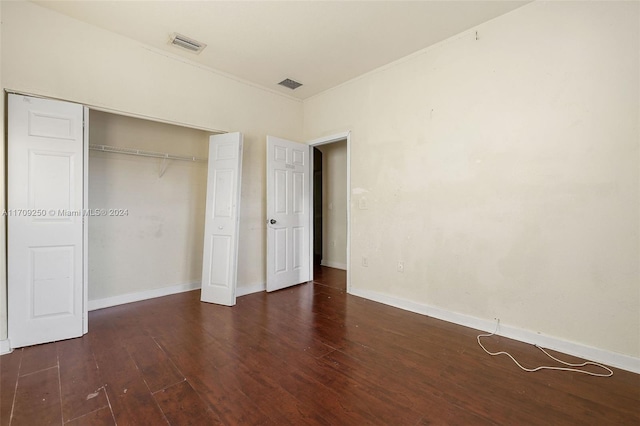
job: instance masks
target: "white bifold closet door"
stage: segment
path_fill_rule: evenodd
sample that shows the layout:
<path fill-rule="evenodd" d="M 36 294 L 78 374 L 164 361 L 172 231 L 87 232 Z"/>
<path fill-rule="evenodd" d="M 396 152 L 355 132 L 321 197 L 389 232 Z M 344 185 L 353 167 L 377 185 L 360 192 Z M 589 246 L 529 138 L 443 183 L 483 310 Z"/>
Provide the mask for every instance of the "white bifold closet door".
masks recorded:
<path fill-rule="evenodd" d="M 203 254 L 203 263 L 201 301 L 231 306 L 235 305 L 236 301 L 237 269 L 238 265 L 238 247 L 240 196 L 242 165 L 242 146 L 243 138 L 241 133 L 229 133 L 210 136 L 209 150 L 205 227 Z"/>
<path fill-rule="evenodd" d="M 8 294 L 8 329 L 10 344 L 13 348 L 77 337 L 83 335 L 84 295 L 83 264 L 84 260 L 83 193 L 84 176 L 83 105 L 10 94 L 8 108 L 7 240 Z"/>

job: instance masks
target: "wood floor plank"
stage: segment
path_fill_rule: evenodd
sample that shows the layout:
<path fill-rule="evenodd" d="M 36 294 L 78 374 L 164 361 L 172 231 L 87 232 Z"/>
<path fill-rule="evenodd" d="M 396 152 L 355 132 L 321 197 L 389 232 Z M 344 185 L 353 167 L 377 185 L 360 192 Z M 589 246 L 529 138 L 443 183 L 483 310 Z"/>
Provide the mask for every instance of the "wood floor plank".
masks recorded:
<path fill-rule="evenodd" d="M 99 371 L 101 382 L 108 388 L 117 394 L 125 393 L 126 390 L 133 387 L 132 383 L 136 383 L 142 380 L 142 376 L 135 363 L 127 352 L 123 350 L 105 350 L 102 352 L 96 352 L 95 356 Z"/>
<path fill-rule="evenodd" d="M 330 287 L 344 291 L 346 288 L 346 274 L 344 270 L 336 269 L 337 268 L 319 267 L 316 266 L 314 269 L 314 277 L 313 279 L 314 283 L 321 284 L 319 285 Z"/>
<path fill-rule="evenodd" d="M 90 341 L 86 339 L 71 339 L 57 343 L 60 373 L 60 382 L 63 418 L 65 422 L 82 416 L 108 406 L 106 396 L 96 363 L 91 348 Z"/>
<path fill-rule="evenodd" d="M 278 424 L 289 424 L 293 422 L 300 425 L 307 425 L 330 424 L 322 415 L 324 410 L 304 404 L 294 395 L 288 392 L 277 383 L 282 370 L 278 368 L 268 372 L 266 365 L 259 368 L 251 368 L 243 363 L 237 363 L 234 373 L 243 382 L 242 391 L 270 418 Z"/>
<path fill-rule="evenodd" d="M 417 423 L 417 426 L 437 425 L 458 426 L 468 426 L 466 425 L 483 426 L 496 425 L 497 423 L 488 419 L 480 417 L 444 400 L 440 400 L 431 402 L 423 418 Z"/>
<path fill-rule="evenodd" d="M 16 349 L 11 353 L 0 356 L 0 425 L 9 425 L 11 413 L 13 406 L 15 393 L 19 372 L 22 355 L 22 348 Z"/>
<path fill-rule="evenodd" d="M 223 423 L 217 415 L 213 411 L 200 397 L 186 380 L 154 393 L 154 397 L 171 425 L 222 425 Z"/>
<path fill-rule="evenodd" d="M 140 336 L 135 338 L 129 339 L 125 342 L 125 346 L 128 352 L 140 371 L 151 392 L 155 392 L 180 382 L 184 380 L 184 376 L 179 372 L 171 361 L 164 352 L 158 345 L 154 339 L 148 336 Z"/>
<path fill-rule="evenodd" d="M 58 367 L 52 367 L 19 377 L 11 423 L 12 426 L 55 425 L 62 425 L 62 413 L 59 388 L 58 371 Z"/>
<path fill-rule="evenodd" d="M 86 414 L 80 417 L 74 419 L 65 423 L 65 426 L 112 426 L 116 424 L 110 409 L 109 406 Z"/>
<path fill-rule="evenodd" d="M 322 413 L 322 418 L 332 425 L 339 424 L 344 425 L 383 424 L 383 422 L 376 422 L 373 414 L 367 409 L 362 409 L 361 403 L 351 396 L 348 389 L 343 388 L 330 390 L 302 372 L 293 372 L 289 374 L 283 374 L 278 382 L 286 391 L 295 396 L 306 406 L 311 407 L 314 411 Z"/>
<path fill-rule="evenodd" d="M 260 372 L 249 370 L 245 364 L 245 359 L 235 354 L 235 345 L 231 346 L 215 341 L 204 339 L 207 343 L 203 346 L 189 339 L 178 344 L 175 339 L 172 345 L 165 343 L 167 338 L 160 338 L 164 349 L 169 353 L 180 370 L 187 376 L 188 380 L 195 380 L 199 386 L 203 386 L 199 379 L 207 376 L 216 377 L 221 381 L 221 375 L 226 373 L 230 370 L 219 371 L 228 366 L 233 369 L 233 374 L 237 383 L 241 383 L 241 391 L 255 403 L 260 411 L 268 418 L 273 420 L 278 424 L 287 424 L 293 419 L 297 419 L 298 424 L 318 424 L 317 420 L 310 423 L 308 419 L 320 419 L 319 413 L 311 411 L 263 374 L 267 364 L 262 365 Z"/>
<path fill-rule="evenodd" d="M 109 328 L 105 327 L 97 332 L 88 334 L 98 367 L 101 380 L 105 387 L 107 397 L 118 425 L 157 424 L 166 424 L 167 421 L 152 395 L 138 367 L 127 351 L 123 342 L 134 336 L 144 336 L 139 331 L 123 333 L 127 337 L 121 338 L 118 328 Z"/>
<path fill-rule="evenodd" d="M 129 381 L 126 388 L 115 388 L 107 385 L 106 389 L 112 411 L 116 421 L 119 426 L 126 425 L 136 426 L 137 425 L 163 425 L 168 424 L 167 420 L 156 401 L 151 394 L 145 382 L 140 376 Z"/>
<path fill-rule="evenodd" d="M 25 375 L 52 367 L 57 366 L 57 352 L 55 343 L 37 345 L 23 348 L 22 360 L 20 370 L 20 376 Z"/>
<path fill-rule="evenodd" d="M 293 408 L 297 422 L 315 419 L 317 424 L 336 424 L 339 418 L 343 424 L 364 424 L 371 423 L 375 418 L 364 404 L 360 404 L 360 410 L 355 408 L 360 402 L 350 394 L 345 398 L 341 398 L 343 390 L 338 388 L 328 389 L 312 377 L 314 373 L 307 371 L 310 366 L 309 362 L 315 359 L 302 351 L 296 350 L 290 346 L 284 340 L 276 338 L 266 330 L 255 329 L 252 333 L 238 336 L 229 350 L 243 354 L 250 353 L 251 357 L 242 358 L 242 367 L 248 368 L 254 377 L 260 377 L 270 381 L 278 386 L 295 399 L 288 402 L 293 405 L 287 409 Z M 224 382 L 233 383 L 246 394 L 250 385 L 246 384 L 239 373 L 239 366 L 230 365 L 219 373 L 228 375 Z M 281 404 L 288 399 L 280 400 Z"/>
<path fill-rule="evenodd" d="M 188 377 L 188 381 L 205 402 L 206 401 L 218 417 L 226 424 L 232 425 L 239 424 L 265 424 L 263 425 L 276 424 L 266 414 L 262 412 L 254 402 L 239 388 L 234 380 L 228 380 L 230 376 L 224 372 L 226 367 L 222 368 L 222 373 L 213 366 L 209 366 L 208 370 L 204 370 L 196 376 Z"/>

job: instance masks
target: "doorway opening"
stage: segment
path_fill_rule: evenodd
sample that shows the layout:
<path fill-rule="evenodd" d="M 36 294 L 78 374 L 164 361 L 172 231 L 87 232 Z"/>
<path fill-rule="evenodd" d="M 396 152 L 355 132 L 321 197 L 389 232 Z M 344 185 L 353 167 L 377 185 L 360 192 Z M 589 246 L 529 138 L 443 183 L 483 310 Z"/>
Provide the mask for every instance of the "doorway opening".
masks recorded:
<path fill-rule="evenodd" d="M 323 255 L 323 163 L 322 152 L 318 147 L 313 147 L 313 203 L 314 207 L 313 214 L 313 239 L 314 243 L 313 250 L 313 270 L 317 270 L 321 266 Z"/>
<path fill-rule="evenodd" d="M 350 229 L 349 223 L 350 187 L 350 165 L 349 132 L 311 141 L 311 163 L 313 167 L 311 187 L 312 191 L 311 245 L 312 278 L 320 274 L 321 268 L 331 268 L 346 271 L 346 290 L 350 292 L 350 283 L 348 267 L 349 263 Z"/>

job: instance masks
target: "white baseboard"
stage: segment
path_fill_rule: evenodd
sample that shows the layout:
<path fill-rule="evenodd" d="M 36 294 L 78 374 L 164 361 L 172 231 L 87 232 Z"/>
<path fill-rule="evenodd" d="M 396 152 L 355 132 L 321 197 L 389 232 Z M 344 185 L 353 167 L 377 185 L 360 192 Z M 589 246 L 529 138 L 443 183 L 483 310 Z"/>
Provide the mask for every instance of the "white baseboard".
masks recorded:
<path fill-rule="evenodd" d="M 507 325 L 501 322 L 497 334 L 509 338 L 523 342 L 537 345 L 546 348 L 636 373 L 640 373 L 640 358 L 612 352 L 538 333 Z M 350 294 L 395 307 L 486 332 L 495 332 L 496 322 L 450 311 L 440 308 L 376 292 L 352 288 Z"/>
<path fill-rule="evenodd" d="M 239 287 L 236 288 L 236 297 L 239 297 L 259 292 L 266 291 L 266 284 L 263 282 L 259 282 L 261 283 L 257 283 Z"/>
<path fill-rule="evenodd" d="M 8 354 L 8 353 L 12 352 L 9 341 L 8 339 L 4 340 L 0 340 L 0 355 Z"/>
<path fill-rule="evenodd" d="M 101 299 L 91 300 L 88 301 L 88 311 L 91 311 L 124 304 L 175 294 L 195 290 L 201 288 L 201 282 L 191 282 L 193 283 L 182 284 L 134 293 L 130 293 Z M 236 296 L 238 297 L 266 290 L 266 284 L 261 282 L 247 286 L 238 287 L 236 291 Z"/>
<path fill-rule="evenodd" d="M 343 263 L 336 262 L 330 261 L 325 261 L 324 259 L 322 260 L 321 261 L 321 266 L 324 266 L 339 269 L 343 270 L 347 270 L 347 265 Z"/>
<path fill-rule="evenodd" d="M 101 299 L 91 300 L 88 301 L 88 311 L 91 311 L 124 304 L 160 297 L 198 289 L 201 287 L 201 283 L 199 282 L 194 282 L 166 287 L 150 290 L 146 290 L 141 292 L 131 293 Z"/>

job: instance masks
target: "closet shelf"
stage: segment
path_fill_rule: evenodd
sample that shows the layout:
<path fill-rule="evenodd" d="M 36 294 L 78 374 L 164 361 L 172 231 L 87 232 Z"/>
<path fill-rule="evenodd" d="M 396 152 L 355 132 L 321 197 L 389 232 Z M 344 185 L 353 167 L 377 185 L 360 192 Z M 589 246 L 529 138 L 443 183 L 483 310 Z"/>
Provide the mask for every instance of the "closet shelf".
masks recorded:
<path fill-rule="evenodd" d="M 170 154 L 166 153 L 142 150 L 130 148 L 118 147 L 103 145 L 98 145 L 90 144 L 89 147 L 90 150 L 139 156 L 158 158 L 168 160 L 174 160 L 198 162 L 207 162 L 207 158 L 201 158 L 193 156 L 183 156 Z"/>

